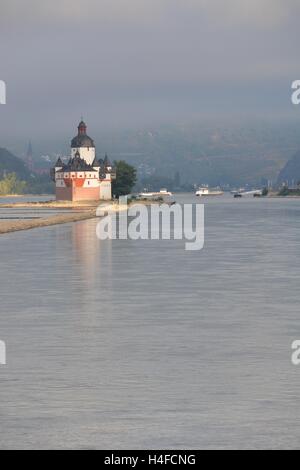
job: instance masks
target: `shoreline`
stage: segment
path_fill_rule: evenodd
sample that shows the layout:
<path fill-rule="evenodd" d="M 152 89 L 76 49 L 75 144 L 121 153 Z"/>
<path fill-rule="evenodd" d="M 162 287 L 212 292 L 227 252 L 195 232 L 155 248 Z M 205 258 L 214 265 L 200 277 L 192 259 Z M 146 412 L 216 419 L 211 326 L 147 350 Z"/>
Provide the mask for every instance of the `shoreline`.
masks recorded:
<path fill-rule="evenodd" d="M 77 202 L 75 203 L 66 201 L 62 202 L 56 202 L 55 200 L 41 201 L 5 203 L 1 203 L 1 197 L 0 199 L 0 209 L 31 209 L 35 210 L 43 209 L 50 213 L 45 216 L 37 219 L 34 218 L 26 220 L 10 220 L 6 219 L 0 220 L 0 235 L 21 231 L 57 225 L 82 221 L 94 218 L 96 217 L 96 211 L 99 204 L 93 201 Z M 57 214 L 58 209 L 70 209 L 70 212 L 61 214 Z M 51 211 L 55 211 L 56 215 L 51 215 Z"/>
<path fill-rule="evenodd" d="M 34 218 L 25 220 L 20 219 L 12 220 L 6 219 L 0 220 L 0 235 L 37 228 L 59 225 L 87 220 L 99 217 L 98 212 L 100 207 L 105 214 L 109 210 L 116 212 L 120 212 L 126 210 L 131 204 L 143 204 L 148 205 L 159 202 L 154 200 L 136 201 L 129 202 L 128 206 L 119 205 L 117 201 L 83 201 L 79 202 L 63 201 L 58 202 L 54 200 L 46 201 L 5 203 L 1 203 L 1 195 L 0 198 L 0 209 L 43 209 L 49 211 L 49 215 L 39 218 Z M 272 193 L 265 198 L 274 199 L 300 199 L 299 195 L 293 195 L 282 196 Z M 65 210 L 69 208 L 70 212 L 59 214 L 51 215 L 51 211 L 59 211 L 59 209 Z"/>
<path fill-rule="evenodd" d="M 82 201 L 78 202 L 49 200 L 51 201 L 39 201 L 7 203 L 1 203 L 2 196 L 0 196 L 0 209 L 43 209 L 49 211 L 49 215 L 39 218 L 12 220 L 6 219 L 0 220 L 0 235 L 37 228 L 59 225 L 87 220 L 99 217 L 98 210 L 100 207 L 105 214 L 109 208 L 115 212 L 120 212 L 126 210 L 131 204 L 143 204 L 147 205 L 159 202 L 153 200 L 137 201 L 133 201 L 127 205 L 119 205 L 117 201 Z M 271 199 L 300 199 L 300 195 L 292 195 L 282 196 L 272 193 L 265 197 Z M 59 211 L 59 209 L 65 210 L 69 208 L 70 212 L 62 214 L 50 215 L 52 211 Z"/>
<path fill-rule="evenodd" d="M 55 197 L 55 195 L 53 194 L 7 194 L 5 195 L 1 194 L 0 197 L 0 199 L 5 198 L 15 198 L 40 197 Z"/>
<path fill-rule="evenodd" d="M 99 203 L 99 201 L 71 202 L 66 201 L 64 202 L 48 201 L 46 202 L 14 203 L 6 204 L 0 204 L 0 208 L 11 209 L 41 209 L 41 208 L 49 210 L 49 216 L 43 217 L 36 219 L 20 220 L 10 220 L 6 219 L 0 220 L 0 235 L 37 228 L 59 225 L 87 220 L 95 218 L 99 218 L 98 212 L 98 208 L 101 208 L 104 214 L 109 210 L 111 211 L 120 212 L 128 209 L 128 206 L 119 204 L 112 201 L 104 201 Z M 57 215 L 50 215 L 51 209 L 56 211 L 59 209 L 70 209 L 70 212 Z"/>
<path fill-rule="evenodd" d="M 35 209 L 41 208 L 46 209 L 74 209 L 74 210 L 78 209 L 83 210 L 96 209 L 100 205 L 98 201 L 96 202 L 93 201 L 77 202 L 76 203 L 67 201 L 58 202 L 54 200 L 55 201 L 44 201 L 46 202 L 40 201 L 23 202 L 7 203 L 0 203 L 0 208 L 7 209 L 21 208 L 28 209 L 28 208 Z"/>
<path fill-rule="evenodd" d="M 91 210 L 89 211 L 83 212 L 75 214 L 70 214 L 58 215 L 37 219 L 25 220 L 21 220 L 7 221 L 9 220 L 0 221 L 0 235 L 14 232 L 27 230 L 36 228 L 40 228 L 50 226 L 59 225 L 67 223 L 83 221 L 86 220 L 96 218 L 96 210 Z"/>
<path fill-rule="evenodd" d="M 300 199 L 300 195 L 289 195 L 285 196 L 277 195 L 269 195 L 271 196 L 267 196 L 267 198 L 274 199 Z"/>

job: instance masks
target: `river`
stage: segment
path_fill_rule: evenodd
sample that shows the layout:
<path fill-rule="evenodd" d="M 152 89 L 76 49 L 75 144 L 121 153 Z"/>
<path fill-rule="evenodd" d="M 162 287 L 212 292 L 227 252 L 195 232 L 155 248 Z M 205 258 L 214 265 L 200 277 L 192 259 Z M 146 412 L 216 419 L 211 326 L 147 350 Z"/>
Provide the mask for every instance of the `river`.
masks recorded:
<path fill-rule="evenodd" d="M 99 241 L 95 234 L 97 219 L 2 235 L 0 239 L 0 337 L 7 345 L 7 366 L 0 366 L 0 448 L 49 449 L 105 449 L 294 448 L 300 445 L 300 409 L 299 405 L 300 369 L 291 364 L 291 342 L 300 338 L 299 305 L 300 254 L 299 245 L 300 221 L 300 200 L 246 198 L 238 200 L 226 196 L 205 200 L 205 245 L 202 251 L 185 251 L 183 241 Z M 201 202 L 190 195 L 178 195 L 178 202 Z"/>

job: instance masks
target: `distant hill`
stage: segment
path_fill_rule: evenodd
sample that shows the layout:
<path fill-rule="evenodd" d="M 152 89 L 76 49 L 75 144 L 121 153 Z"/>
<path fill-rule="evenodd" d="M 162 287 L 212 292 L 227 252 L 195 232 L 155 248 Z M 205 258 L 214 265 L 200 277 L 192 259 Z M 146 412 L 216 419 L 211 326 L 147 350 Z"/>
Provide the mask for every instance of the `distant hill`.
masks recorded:
<path fill-rule="evenodd" d="M 300 151 L 295 154 L 293 158 L 289 160 L 285 166 L 280 173 L 278 179 L 278 184 L 287 183 L 290 185 L 297 184 L 300 180 Z"/>
<path fill-rule="evenodd" d="M 22 160 L 11 153 L 6 149 L 0 147 L 0 178 L 2 178 L 5 173 L 16 173 L 19 179 L 24 179 L 28 180 L 30 177 L 30 173 L 25 164 Z"/>
<path fill-rule="evenodd" d="M 22 189 L 22 193 L 33 194 L 52 194 L 54 190 L 54 186 L 50 178 L 50 175 L 32 175 L 30 171 L 27 168 L 23 160 L 17 157 L 11 153 L 6 149 L 0 147 L 0 180 L 4 179 L 6 175 L 14 173 L 16 174 L 19 181 L 25 181 L 26 183 L 25 187 Z"/>
<path fill-rule="evenodd" d="M 129 131 L 109 133 L 96 136 L 96 141 L 100 143 L 97 147 L 98 153 L 108 152 L 111 160 L 124 160 L 137 168 L 139 182 L 148 186 L 145 181 L 151 179 L 152 183 L 151 187 L 163 186 L 163 177 L 169 187 L 168 178 L 174 180 L 176 174 L 179 173 L 181 185 L 200 185 L 242 187 L 248 184 L 255 187 L 260 186 L 269 180 L 276 182 L 280 171 L 289 159 L 300 147 L 300 137 L 299 128 L 281 124 L 267 124 L 260 121 L 247 123 L 243 122 L 239 123 L 231 122 L 218 124 L 211 122 L 202 121 L 188 124 L 155 127 L 138 131 Z"/>

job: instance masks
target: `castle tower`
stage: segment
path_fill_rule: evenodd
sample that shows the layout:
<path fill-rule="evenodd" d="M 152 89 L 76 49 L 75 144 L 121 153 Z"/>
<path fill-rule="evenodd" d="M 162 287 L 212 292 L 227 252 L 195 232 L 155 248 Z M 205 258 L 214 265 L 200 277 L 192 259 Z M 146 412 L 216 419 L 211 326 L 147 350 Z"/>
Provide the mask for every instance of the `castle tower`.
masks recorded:
<path fill-rule="evenodd" d="M 71 155 L 73 159 L 78 152 L 80 156 L 88 165 L 92 165 L 95 159 L 96 154 L 95 149 L 94 141 L 87 135 L 87 127 L 83 119 L 78 126 L 78 132 L 77 136 L 72 139 L 71 146 Z"/>
<path fill-rule="evenodd" d="M 56 186 L 56 200 L 67 201 L 89 201 L 110 200 L 112 197 L 112 180 L 115 179 L 115 172 L 107 156 L 104 160 L 97 160 L 94 142 L 86 133 L 87 127 L 85 123 L 81 121 L 78 127 L 78 135 L 71 141 L 71 157 L 67 165 L 59 158 L 51 172 L 51 176 Z"/>

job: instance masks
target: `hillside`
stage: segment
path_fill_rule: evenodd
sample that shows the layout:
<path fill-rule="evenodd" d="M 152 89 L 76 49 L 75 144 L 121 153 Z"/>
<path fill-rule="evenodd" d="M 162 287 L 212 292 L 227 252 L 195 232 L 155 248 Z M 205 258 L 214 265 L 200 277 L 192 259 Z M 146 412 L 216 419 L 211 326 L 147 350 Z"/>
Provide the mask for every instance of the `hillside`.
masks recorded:
<path fill-rule="evenodd" d="M 104 134 L 96 136 L 99 152 L 108 152 L 112 160 L 119 160 L 124 159 L 137 168 L 139 181 L 149 179 L 154 182 L 159 180 L 158 186 L 168 185 L 166 178 L 174 179 L 178 171 L 182 184 L 208 184 L 212 186 L 243 186 L 247 184 L 258 186 L 265 180 L 276 181 L 279 173 L 291 156 L 300 146 L 300 134 L 297 126 L 286 126 L 281 123 L 275 124 L 268 124 L 261 122 L 239 124 L 230 122 L 218 125 L 214 123 L 199 123 L 184 125 L 161 126 L 139 131 L 115 132 L 109 136 Z"/>
<path fill-rule="evenodd" d="M 0 147 L 0 180 L 2 184 L 2 193 L 7 194 L 15 193 L 38 194 L 52 194 L 54 190 L 54 186 L 49 175 L 32 175 L 22 160 L 11 153 L 6 149 Z M 13 174 L 17 175 L 17 181 L 11 186 L 12 182 L 9 181 Z M 3 189 L 7 187 L 7 190 Z"/>
<path fill-rule="evenodd" d="M 0 147 L 0 178 L 2 178 L 5 173 L 15 173 L 20 179 L 24 179 L 29 180 L 30 176 L 29 170 L 26 167 L 25 163 L 19 158 L 15 156 L 6 149 Z"/>
<path fill-rule="evenodd" d="M 280 184 L 284 183 L 288 183 L 289 185 L 293 185 L 298 183 L 300 180 L 300 151 L 298 151 L 291 160 L 290 159 L 282 170 L 279 175 L 278 182 Z"/>

